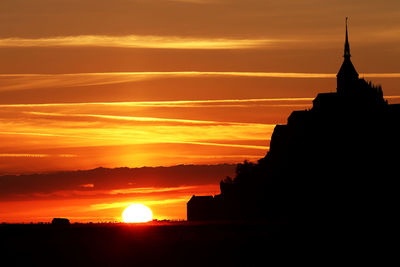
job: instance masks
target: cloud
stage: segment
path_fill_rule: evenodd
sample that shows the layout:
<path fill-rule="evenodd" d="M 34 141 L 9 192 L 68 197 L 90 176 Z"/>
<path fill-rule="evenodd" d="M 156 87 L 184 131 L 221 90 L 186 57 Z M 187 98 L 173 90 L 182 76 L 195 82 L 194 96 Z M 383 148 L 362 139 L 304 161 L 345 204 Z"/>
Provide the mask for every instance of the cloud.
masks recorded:
<path fill-rule="evenodd" d="M 95 35 L 81 35 L 77 36 L 68 36 L 37 38 L 21 38 L 17 37 L 0 39 L 0 47 L 106 47 L 129 48 L 145 48 L 168 49 L 200 49 L 204 50 L 213 49 L 245 49 L 269 46 L 276 44 L 279 40 L 271 39 L 239 39 L 217 38 L 196 38 L 172 36 L 131 35 L 119 36 Z"/>
<path fill-rule="evenodd" d="M 25 153 L 0 153 L 0 158 L 40 158 L 55 157 L 68 158 L 75 157 L 78 155 L 70 154 L 54 154 L 56 155 L 48 154 L 43 154 Z M 0 134 L 4 134 L 4 132 L 0 132 Z"/>
<path fill-rule="evenodd" d="M 79 114 L 81 113 L 75 114 L 57 113 L 35 112 L 25 112 L 28 114 L 43 116 L 67 117 L 83 117 L 113 120 L 131 121 L 136 122 L 163 122 L 172 123 L 195 124 L 207 124 L 211 125 L 232 124 L 242 124 L 240 123 L 219 122 L 215 121 L 193 120 L 185 119 L 158 118 L 152 117 L 145 117 L 123 116 L 108 115 L 94 114 Z"/>
<path fill-rule="evenodd" d="M 232 125 L 253 127 L 260 126 L 265 126 L 265 124 L 257 123 L 251 123 L 229 122 L 203 120 L 178 119 L 168 118 L 144 117 L 124 116 L 107 115 L 97 114 L 86 114 L 78 113 L 74 114 L 64 113 L 58 113 L 38 112 L 30 111 L 24 113 L 28 114 L 41 116 L 60 117 L 75 117 L 80 118 L 78 117 L 96 118 L 101 119 L 122 121 L 143 122 L 151 122 L 155 123 L 160 122 L 165 123 L 184 124 L 189 124 L 212 125 Z"/>
<path fill-rule="evenodd" d="M 151 195 L 155 194 L 158 195 L 161 193 L 179 193 L 184 192 L 189 190 L 194 191 L 201 187 L 214 187 L 217 185 L 203 185 L 187 186 L 165 187 L 157 187 L 153 186 L 145 187 L 137 187 L 123 188 L 107 190 L 95 190 L 94 184 L 90 183 L 88 184 L 84 184 L 77 186 L 83 189 L 91 189 L 90 191 L 84 190 L 57 190 L 50 192 L 46 193 L 40 192 L 35 192 L 31 194 L 32 197 L 37 198 L 55 198 L 59 197 L 66 198 L 82 197 L 91 196 L 103 197 L 119 195 Z"/>
<path fill-rule="evenodd" d="M 46 174 L 18 175 L 0 176 L 0 181 L 2 185 L 0 189 L 0 201 L 17 196 L 20 199 L 41 198 L 70 198 L 92 196 L 110 197 L 114 198 L 118 195 L 153 195 L 157 196 L 161 193 L 178 193 L 196 191 L 200 188 L 218 188 L 218 181 L 227 175 L 233 175 L 235 169 L 234 165 L 184 165 L 168 167 L 122 168 L 110 169 L 100 168 L 84 171 L 56 172 Z"/>
<path fill-rule="evenodd" d="M 209 76 L 220 77 L 243 77 L 266 78 L 281 78 L 304 79 L 332 79 L 336 78 L 336 74 L 332 73 L 305 73 L 283 72 L 250 72 L 196 71 L 168 71 L 164 72 L 117 72 L 95 73 L 82 73 L 60 74 L 0 74 L 0 91 L 20 90 L 43 88 L 75 87 L 126 83 L 146 80 L 176 77 L 205 77 Z M 400 78 L 400 73 L 364 73 L 359 76 L 369 78 Z"/>
<path fill-rule="evenodd" d="M 234 144 L 219 143 L 209 142 L 203 142 L 190 141 L 186 142 L 182 142 L 180 143 L 191 144 L 200 145 L 211 146 L 215 146 L 230 147 L 234 147 L 252 149 L 257 149 L 261 150 L 266 151 L 266 149 L 269 149 L 269 147 L 263 146 L 250 145 Z"/>
<path fill-rule="evenodd" d="M 93 102 L 71 103 L 57 103 L 35 104 L 0 104 L 1 108 L 63 108 L 95 107 L 158 107 L 194 107 L 198 108 L 205 107 L 205 108 L 212 107 L 238 107 L 263 106 L 267 105 L 272 106 L 279 102 L 279 105 L 296 105 L 296 102 L 304 102 L 300 105 L 309 105 L 314 98 L 312 97 L 294 97 L 290 98 L 267 98 L 245 99 L 216 99 L 194 100 L 183 100 L 161 101 L 140 101 L 118 102 Z"/>
<path fill-rule="evenodd" d="M 48 157 L 51 155 L 45 154 L 34 154 L 18 153 L 2 153 L 1 155 L 0 153 L 0 158 L 3 157 L 18 157 L 35 158 L 41 158 Z"/>
<path fill-rule="evenodd" d="M 85 184 L 79 185 L 79 187 L 86 188 L 94 188 L 94 184 L 90 183 L 89 184 Z"/>
<path fill-rule="evenodd" d="M 180 191 L 197 188 L 197 186 L 179 186 L 177 187 L 163 187 L 165 188 L 159 187 L 141 187 L 135 188 L 115 189 L 110 191 L 109 194 L 113 195 L 122 194 L 141 194 L 158 193 L 163 192 Z"/>
<path fill-rule="evenodd" d="M 185 204 L 188 200 L 188 197 L 182 197 L 180 198 L 167 199 L 157 200 L 143 200 L 139 202 L 147 206 L 162 205 L 177 203 L 181 203 L 184 202 Z M 90 210 L 102 210 L 126 207 L 132 204 L 132 202 L 113 202 L 111 203 L 104 203 L 94 204 L 90 206 Z"/>

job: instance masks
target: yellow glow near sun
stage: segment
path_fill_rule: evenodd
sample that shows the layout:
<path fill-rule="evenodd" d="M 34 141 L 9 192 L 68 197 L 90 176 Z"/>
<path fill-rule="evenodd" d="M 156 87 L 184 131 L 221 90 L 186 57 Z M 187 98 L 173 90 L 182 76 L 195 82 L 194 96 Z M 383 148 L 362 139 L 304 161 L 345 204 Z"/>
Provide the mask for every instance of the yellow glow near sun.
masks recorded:
<path fill-rule="evenodd" d="M 148 222 L 152 220 L 152 215 L 153 217 L 152 211 L 146 206 L 142 204 L 133 204 L 126 208 L 122 214 L 122 218 L 123 222 L 128 223 L 135 223 Z"/>

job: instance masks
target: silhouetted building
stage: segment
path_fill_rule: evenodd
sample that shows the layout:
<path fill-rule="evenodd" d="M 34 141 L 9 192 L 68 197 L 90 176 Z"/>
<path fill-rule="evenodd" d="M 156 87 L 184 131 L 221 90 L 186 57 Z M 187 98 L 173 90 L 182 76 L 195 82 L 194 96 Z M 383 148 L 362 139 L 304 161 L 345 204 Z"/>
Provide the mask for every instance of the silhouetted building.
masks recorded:
<path fill-rule="evenodd" d="M 351 222 L 364 223 L 379 220 L 390 220 L 394 214 L 392 210 L 397 210 L 398 194 L 396 167 L 399 161 L 400 139 L 400 104 L 387 104 L 383 96 L 382 88 L 360 78 L 350 59 L 350 49 L 346 18 L 346 31 L 343 63 L 337 75 L 337 92 L 321 93 L 313 100 L 313 106 L 310 110 L 295 111 L 290 115 L 286 125 L 276 125 L 271 138 L 270 149 L 264 158 L 255 163 L 245 162 L 237 166 L 236 177 L 221 181 L 221 194 L 214 197 L 204 197 L 204 201 L 193 197 L 187 206 L 188 220 L 221 219 L 227 220 L 260 219 L 273 219 L 308 222 L 321 221 L 332 223 Z"/>
<path fill-rule="evenodd" d="M 187 204 L 188 209 L 187 210 L 187 216 L 188 220 L 192 221 L 205 220 L 215 220 L 215 212 L 216 208 L 215 201 L 213 196 L 196 196 L 194 194 Z"/>

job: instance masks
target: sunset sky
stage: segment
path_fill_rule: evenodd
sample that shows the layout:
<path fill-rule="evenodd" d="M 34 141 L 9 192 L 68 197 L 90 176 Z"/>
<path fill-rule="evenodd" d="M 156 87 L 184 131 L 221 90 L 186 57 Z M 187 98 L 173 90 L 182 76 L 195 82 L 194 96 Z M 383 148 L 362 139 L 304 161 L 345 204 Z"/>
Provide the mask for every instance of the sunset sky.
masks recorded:
<path fill-rule="evenodd" d="M 0 6 L 0 175 L 82 170 L 105 167 L 171 166 L 181 164 L 205 164 L 236 163 L 245 160 L 255 161 L 266 154 L 274 127 L 278 123 L 285 123 L 290 111 L 310 108 L 313 99 L 318 92 L 336 91 L 336 74 L 343 59 L 345 17 L 349 16 L 349 33 L 352 61 L 361 76 L 382 86 L 385 98 L 391 103 L 400 103 L 400 2 L 396 0 L 359 0 L 352 1 L 284 0 L 278 1 L 250 0 L 1 0 Z M 0 199 L 0 221 L 38 221 L 52 216 L 50 206 L 68 205 L 71 218 L 96 205 L 96 219 L 118 217 L 121 208 L 138 198 L 127 191 L 104 198 L 104 190 L 128 190 L 136 187 L 125 184 L 109 184 L 98 193 L 96 186 L 76 183 L 76 190 L 93 190 L 89 195 L 72 194 L 39 196 L 32 193 Z M 198 178 L 197 182 L 174 184 L 142 184 L 142 188 L 153 188 L 152 192 L 143 193 L 142 199 L 150 203 L 155 199 L 165 201 L 165 210 L 154 214 L 159 218 L 185 219 L 185 202 L 194 193 L 218 193 L 218 176 L 212 182 Z M 46 193 L 64 191 L 62 180 Z M 32 210 L 30 217 L 22 214 L 28 202 Z M 179 202 L 178 207 L 166 205 Z"/>

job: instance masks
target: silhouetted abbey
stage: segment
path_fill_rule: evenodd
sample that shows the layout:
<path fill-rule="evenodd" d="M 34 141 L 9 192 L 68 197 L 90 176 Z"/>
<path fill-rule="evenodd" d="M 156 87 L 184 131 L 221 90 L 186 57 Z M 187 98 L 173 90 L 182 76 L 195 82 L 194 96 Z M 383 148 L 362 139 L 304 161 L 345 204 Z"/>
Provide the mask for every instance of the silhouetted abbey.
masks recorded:
<path fill-rule="evenodd" d="M 305 221 L 356 222 L 387 221 L 397 212 L 398 194 L 397 180 L 399 176 L 397 168 L 399 161 L 399 133 L 400 104 L 390 105 L 384 100 L 381 87 L 372 84 L 360 78 L 350 59 L 350 51 L 346 22 L 346 36 L 343 63 L 337 75 L 337 93 L 320 93 L 313 101 L 313 106 L 310 110 L 295 111 L 290 115 L 286 125 L 277 125 L 271 137 L 270 150 L 265 157 L 259 160 L 257 164 L 246 162 L 238 165 L 235 179 L 228 177 L 220 183 L 221 194 L 214 196 L 193 196 L 187 204 L 187 212 L 188 220 L 234 220 L 269 219 Z"/>

